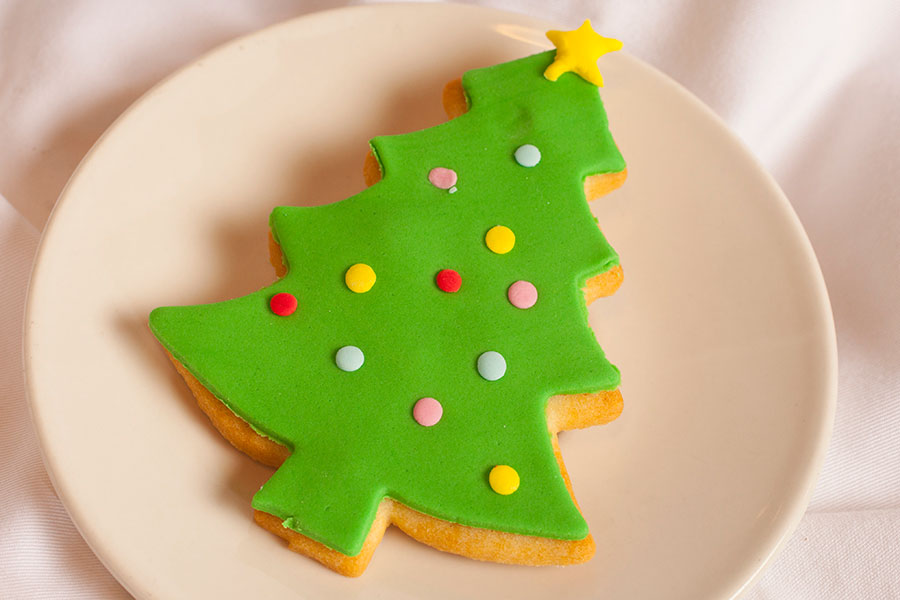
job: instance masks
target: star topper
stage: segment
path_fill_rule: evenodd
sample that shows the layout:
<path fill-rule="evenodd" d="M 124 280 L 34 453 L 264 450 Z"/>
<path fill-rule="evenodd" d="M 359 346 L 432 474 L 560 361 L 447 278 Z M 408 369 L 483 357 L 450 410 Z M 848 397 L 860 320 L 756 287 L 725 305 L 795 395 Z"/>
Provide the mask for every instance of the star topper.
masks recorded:
<path fill-rule="evenodd" d="M 615 39 L 602 37 L 594 31 L 588 18 L 578 29 L 571 31 L 548 31 L 546 35 L 557 49 L 555 60 L 544 72 L 544 76 L 551 81 L 556 81 L 561 74 L 568 72 L 574 72 L 587 81 L 599 87 L 603 87 L 603 79 L 596 63 L 599 57 L 609 52 L 620 50 L 623 45 L 621 41 Z"/>

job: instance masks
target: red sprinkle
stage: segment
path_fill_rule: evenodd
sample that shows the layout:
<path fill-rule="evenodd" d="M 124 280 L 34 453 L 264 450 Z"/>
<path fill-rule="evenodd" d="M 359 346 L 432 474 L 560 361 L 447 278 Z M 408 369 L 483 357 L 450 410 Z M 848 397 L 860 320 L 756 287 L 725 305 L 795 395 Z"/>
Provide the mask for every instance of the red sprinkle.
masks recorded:
<path fill-rule="evenodd" d="M 298 302 L 295 296 L 289 293 L 283 292 L 274 295 L 270 300 L 270 307 L 273 313 L 280 316 L 288 316 L 294 313 L 298 306 Z"/>
<path fill-rule="evenodd" d="M 460 289 L 462 281 L 459 273 L 451 269 L 443 269 L 437 274 L 436 279 L 437 286 L 443 291 L 448 293 L 452 293 L 456 292 Z"/>

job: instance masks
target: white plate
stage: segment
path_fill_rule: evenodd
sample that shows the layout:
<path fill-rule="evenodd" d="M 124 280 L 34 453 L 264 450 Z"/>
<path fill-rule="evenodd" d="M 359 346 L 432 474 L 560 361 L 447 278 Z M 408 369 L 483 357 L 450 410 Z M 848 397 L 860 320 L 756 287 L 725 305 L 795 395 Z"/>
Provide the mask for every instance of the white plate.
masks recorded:
<path fill-rule="evenodd" d="M 608 354 L 624 373 L 625 413 L 615 424 L 561 435 L 562 450 L 582 508 L 598 543 L 597 557 L 583 566 L 560 569 L 499 566 L 439 553 L 391 530 L 362 579 L 348 580 L 295 553 L 251 521 L 250 498 L 271 472 L 233 449 L 211 428 L 145 325 L 155 305 L 205 302 L 245 294 L 273 280 L 266 249 L 267 216 L 274 205 L 334 202 L 363 188 L 361 166 L 370 136 L 409 131 L 443 122 L 440 95 L 443 84 L 467 70 L 544 50 L 546 24 L 518 15 L 453 5 L 392 5 L 339 10 L 298 19 L 226 45 L 182 70 L 147 94 L 113 125 L 74 174 L 44 235 L 30 289 L 25 350 L 31 403 L 46 462 L 57 491 L 89 544 L 126 588 L 140 598 L 422 597 L 572 597 L 700 599 L 735 597 L 758 574 L 801 517 L 825 447 L 835 404 L 836 356 L 830 308 L 817 262 L 796 216 L 772 180 L 711 112 L 669 79 L 623 52 L 603 57 L 604 97 L 615 137 L 630 167 L 626 187 L 593 204 L 605 232 L 622 257 L 627 279 L 619 294 L 591 305 L 591 322 Z"/>

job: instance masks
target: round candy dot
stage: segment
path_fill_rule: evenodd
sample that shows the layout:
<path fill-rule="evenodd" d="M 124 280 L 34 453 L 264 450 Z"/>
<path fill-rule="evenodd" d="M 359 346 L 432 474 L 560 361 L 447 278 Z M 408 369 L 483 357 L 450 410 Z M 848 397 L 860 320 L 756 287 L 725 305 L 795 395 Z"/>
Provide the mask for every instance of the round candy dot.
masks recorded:
<path fill-rule="evenodd" d="M 462 280 L 459 273 L 451 269 L 442 269 L 436 276 L 436 283 L 440 290 L 448 293 L 452 293 L 456 292 L 460 289 Z"/>
<path fill-rule="evenodd" d="M 520 280 L 512 284 L 508 289 L 508 299 L 512 305 L 520 309 L 527 309 L 531 307 L 536 303 L 538 295 L 536 288 L 530 281 Z"/>
<path fill-rule="evenodd" d="M 506 362 L 504 358 L 500 353 L 493 351 L 488 351 L 483 353 L 478 357 L 477 364 L 477 369 L 480 375 L 485 379 L 489 381 L 494 381 L 498 380 L 504 376 L 507 368 Z"/>
<path fill-rule="evenodd" d="M 498 254 L 506 254 L 515 246 L 515 236 L 511 229 L 501 225 L 497 225 L 489 230 L 485 237 L 486 244 L 491 251 Z"/>
<path fill-rule="evenodd" d="M 541 161 L 541 154 L 539 150 L 536 146 L 530 144 L 526 144 L 518 147 L 514 154 L 515 159 L 518 164 L 524 167 L 534 167 Z"/>
<path fill-rule="evenodd" d="M 364 355 L 360 348 L 353 346 L 343 346 L 337 352 L 335 358 L 336 365 L 342 370 L 348 372 L 352 372 L 358 370 L 364 364 Z"/>
<path fill-rule="evenodd" d="M 449 189 L 454 187 L 458 180 L 457 173 L 451 169 L 442 167 L 432 168 L 428 175 L 429 182 L 441 189 Z"/>
<path fill-rule="evenodd" d="M 425 427 L 430 427 L 439 422 L 442 417 L 443 410 L 440 402 L 434 398 L 429 397 L 425 397 L 418 400 L 414 406 L 413 411 L 413 416 L 417 423 Z"/>
<path fill-rule="evenodd" d="M 295 296 L 286 292 L 282 292 L 274 295 L 270 300 L 270 308 L 273 313 L 280 316 L 288 316 L 295 312 L 298 306 L 298 302 Z"/>
<path fill-rule="evenodd" d="M 489 475 L 489 482 L 492 490 L 501 495 L 509 495 L 515 492 L 518 488 L 520 484 L 520 478 L 516 470 L 507 465 L 497 465 L 492 468 Z"/>
<path fill-rule="evenodd" d="M 374 270 L 367 264 L 359 263 L 350 267 L 345 274 L 345 282 L 349 289 L 357 293 L 364 293 L 370 290 L 373 286 L 376 280 L 376 276 Z"/>

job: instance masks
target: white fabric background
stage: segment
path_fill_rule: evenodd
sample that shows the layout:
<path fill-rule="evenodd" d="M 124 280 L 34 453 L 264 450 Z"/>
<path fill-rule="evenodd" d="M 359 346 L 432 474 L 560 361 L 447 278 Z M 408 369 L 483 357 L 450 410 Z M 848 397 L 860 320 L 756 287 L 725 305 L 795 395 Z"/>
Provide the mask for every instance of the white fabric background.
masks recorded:
<path fill-rule="evenodd" d="M 747 596 L 754 600 L 806 598 L 900 598 L 900 42 L 900 4 L 895 0 L 872 1 L 784 0 L 612 0 L 602 1 L 485 0 L 477 3 L 539 16 L 569 28 L 589 16 L 602 31 L 625 41 L 626 49 L 671 75 L 713 108 L 741 136 L 783 187 L 805 226 L 824 271 L 836 319 L 840 360 L 840 389 L 834 436 L 808 512 L 783 552 Z M 0 321 L 0 598 L 128 598 L 79 537 L 52 489 L 42 464 L 23 394 L 21 367 L 22 310 L 31 261 L 41 230 L 64 183 L 92 143 L 131 102 L 168 73 L 224 41 L 290 17 L 346 4 L 340 1 L 176 0 L 0 0 Z"/>

